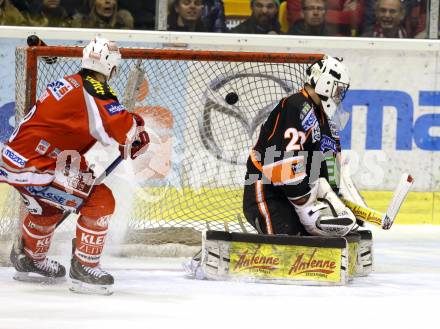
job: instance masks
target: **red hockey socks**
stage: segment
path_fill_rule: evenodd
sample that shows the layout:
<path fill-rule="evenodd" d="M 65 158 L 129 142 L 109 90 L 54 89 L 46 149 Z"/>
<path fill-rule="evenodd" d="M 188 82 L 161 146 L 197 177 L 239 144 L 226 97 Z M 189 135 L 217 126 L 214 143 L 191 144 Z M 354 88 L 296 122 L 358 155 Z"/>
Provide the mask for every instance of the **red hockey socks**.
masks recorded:
<path fill-rule="evenodd" d="M 104 216 L 96 220 L 88 217 L 82 216 L 78 219 L 76 233 L 76 247 L 73 255 L 84 265 L 91 267 L 94 267 L 99 265 L 100 258 L 102 254 L 108 228 L 108 223 L 110 219 L 110 215 Z"/>
<path fill-rule="evenodd" d="M 56 215 L 44 217 L 40 216 L 35 216 L 28 214 L 23 221 L 22 230 L 22 236 L 25 254 L 29 257 L 35 260 L 44 260 L 49 250 L 56 225 L 60 218 L 60 215 Z"/>

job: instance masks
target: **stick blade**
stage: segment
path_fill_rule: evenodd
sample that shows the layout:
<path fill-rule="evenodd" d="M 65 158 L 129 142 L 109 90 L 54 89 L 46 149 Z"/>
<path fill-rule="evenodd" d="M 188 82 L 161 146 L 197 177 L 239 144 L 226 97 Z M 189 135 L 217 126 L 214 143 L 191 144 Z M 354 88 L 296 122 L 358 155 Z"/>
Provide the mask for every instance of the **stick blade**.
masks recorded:
<path fill-rule="evenodd" d="M 413 184 L 414 180 L 412 176 L 408 173 L 404 173 L 401 177 L 398 185 L 394 192 L 393 197 L 383 218 L 382 224 L 382 228 L 386 230 L 390 229 L 394 222 L 397 215 Z"/>

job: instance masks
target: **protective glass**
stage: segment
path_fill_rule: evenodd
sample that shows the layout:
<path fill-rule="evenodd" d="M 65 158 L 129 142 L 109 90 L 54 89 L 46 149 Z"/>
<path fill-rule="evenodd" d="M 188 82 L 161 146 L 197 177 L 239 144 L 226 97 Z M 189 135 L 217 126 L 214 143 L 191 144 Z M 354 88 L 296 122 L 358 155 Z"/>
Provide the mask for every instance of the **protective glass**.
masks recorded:
<path fill-rule="evenodd" d="M 338 103 L 336 110 L 334 114 L 330 119 L 334 122 L 338 130 L 341 131 L 344 129 L 348 122 L 351 114 L 343 109 L 342 99 L 339 105 Z"/>

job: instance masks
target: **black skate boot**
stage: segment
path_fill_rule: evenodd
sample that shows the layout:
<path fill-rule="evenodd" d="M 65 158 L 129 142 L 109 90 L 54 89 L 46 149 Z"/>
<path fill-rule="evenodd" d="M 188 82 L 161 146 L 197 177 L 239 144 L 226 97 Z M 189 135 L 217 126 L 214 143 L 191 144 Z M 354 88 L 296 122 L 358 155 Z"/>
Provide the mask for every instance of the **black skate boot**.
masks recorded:
<path fill-rule="evenodd" d="M 69 275 L 72 280 L 72 285 L 70 289 L 72 292 L 79 293 L 91 294 L 110 295 L 113 293 L 112 288 L 114 281 L 113 276 L 108 273 L 100 268 L 99 266 L 95 267 L 91 267 L 83 265 L 74 257 L 72 257 L 70 271 Z"/>
<path fill-rule="evenodd" d="M 66 272 L 65 267 L 59 263 L 46 257 L 44 260 L 33 260 L 24 253 L 23 248 L 23 243 L 21 238 L 17 238 L 11 250 L 10 259 L 17 272 L 16 273 L 13 278 L 19 281 L 30 282 L 45 283 L 52 284 L 64 281 Z"/>

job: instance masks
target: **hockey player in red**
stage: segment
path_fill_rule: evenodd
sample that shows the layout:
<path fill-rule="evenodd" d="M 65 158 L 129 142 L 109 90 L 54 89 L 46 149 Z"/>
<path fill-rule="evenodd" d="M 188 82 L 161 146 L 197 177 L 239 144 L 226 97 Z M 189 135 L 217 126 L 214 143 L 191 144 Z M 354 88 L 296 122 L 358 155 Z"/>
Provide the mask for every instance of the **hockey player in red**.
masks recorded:
<path fill-rule="evenodd" d="M 17 271 L 16 279 L 25 280 L 29 278 L 29 274 L 42 278 L 63 278 L 66 273 L 64 266 L 53 260 L 49 259 L 47 255 L 56 226 L 66 210 L 76 210 L 80 215 L 77 224 L 70 274 L 73 283 L 72 290 L 80 292 L 87 289 L 93 292 L 108 294 L 114 281 L 113 277 L 100 268 L 100 259 L 103 249 L 110 219 L 115 209 L 115 201 L 110 189 L 104 184 L 93 186 L 93 174 L 88 168 L 84 155 L 97 141 L 106 146 L 113 144 L 119 147 L 124 159 L 130 157 L 134 159 L 148 148 L 149 138 L 144 129 L 144 122 L 140 116 L 127 112 L 107 82 L 116 74 L 121 57 L 119 50 L 115 43 L 103 38 L 96 37 L 84 49 L 80 72 L 50 83 L 35 105 L 18 126 L 3 149 L 0 161 L 0 181 L 4 181 L 15 187 L 20 193 L 28 211 L 21 228 L 21 234 L 14 245 L 11 255 L 11 260 Z"/>
<path fill-rule="evenodd" d="M 337 159 L 340 153 L 340 146 L 338 130 L 343 126 L 342 119 L 348 119 L 341 110 L 340 105 L 349 87 L 349 74 L 344 64 L 336 58 L 326 56 L 309 67 L 306 72 L 307 76 L 305 86 L 301 91 L 281 100 L 271 113 L 261 129 L 257 143 L 251 151 L 248 161 L 243 203 L 244 213 L 249 223 L 261 233 L 272 234 L 336 236 L 342 236 L 357 228 L 356 220 L 353 214 L 341 201 L 333 190 L 337 188 Z"/>

